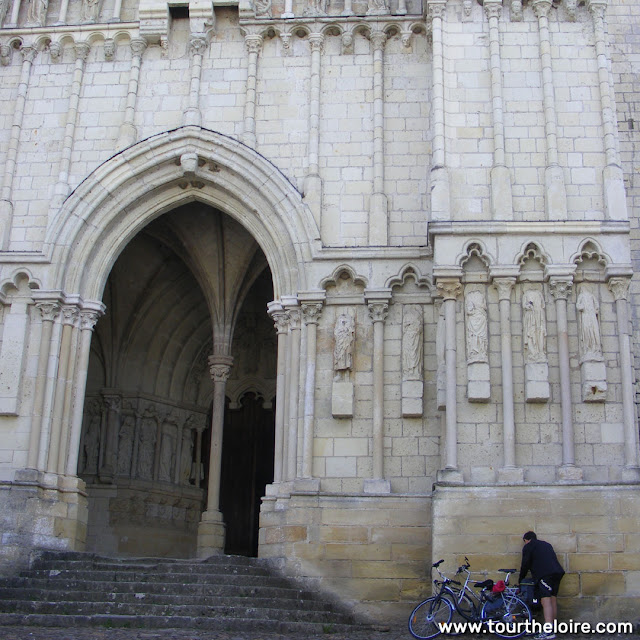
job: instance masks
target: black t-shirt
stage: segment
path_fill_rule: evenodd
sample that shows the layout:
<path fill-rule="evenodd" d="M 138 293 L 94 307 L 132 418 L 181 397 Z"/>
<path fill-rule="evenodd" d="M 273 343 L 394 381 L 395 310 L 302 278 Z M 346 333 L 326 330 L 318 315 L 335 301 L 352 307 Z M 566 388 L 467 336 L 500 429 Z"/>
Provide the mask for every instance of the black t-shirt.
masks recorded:
<path fill-rule="evenodd" d="M 524 545 L 522 552 L 522 562 L 520 571 L 519 580 L 522 581 L 530 569 L 534 579 L 538 580 L 543 577 L 556 574 L 561 576 L 565 573 L 558 560 L 552 545 L 547 542 L 540 540 L 532 540 Z"/>

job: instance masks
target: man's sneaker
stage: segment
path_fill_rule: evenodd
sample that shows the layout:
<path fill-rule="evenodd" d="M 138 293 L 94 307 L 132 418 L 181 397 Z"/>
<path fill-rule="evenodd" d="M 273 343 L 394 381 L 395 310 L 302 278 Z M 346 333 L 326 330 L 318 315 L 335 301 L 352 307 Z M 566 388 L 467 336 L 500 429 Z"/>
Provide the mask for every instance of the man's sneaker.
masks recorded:
<path fill-rule="evenodd" d="M 556 634 L 552 632 L 548 633 L 542 632 L 533 636 L 534 640 L 552 640 L 556 638 Z"/>

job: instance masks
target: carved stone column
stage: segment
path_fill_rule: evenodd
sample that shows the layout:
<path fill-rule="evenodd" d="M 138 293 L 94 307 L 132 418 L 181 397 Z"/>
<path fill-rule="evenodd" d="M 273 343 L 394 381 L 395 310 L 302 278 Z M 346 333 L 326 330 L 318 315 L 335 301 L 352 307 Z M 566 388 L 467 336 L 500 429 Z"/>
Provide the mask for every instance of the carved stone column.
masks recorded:
<path fill-rule="evenodd" d="M 72 360 L 72 344 L 79 312 L 77 306 L 67 304 L 62 307 L 62 333 L 58 369 L 56 378 L 52 412 L 51 427 L 46 470 L 52 473 L 58 473 L 59 455 L 62 447 L 63 451 L 67 443 L 61 443 L 63 431 L 63 420 L 65 416 L 65 401 L 70 364 Z"/>
<path fill-rule="evenodd" d="M 202 515 L 198 530 L 197 554 L 200 558 L 223 552 L 224 546 L 225 525 L 219 507 L 219 500 L 221 473 L 221 462 L 223 437 L 226 383 L 230 374 L 233 358 L 227 355 L 211 355 L 209 359 L 210 371 L 213 382 L 213 403 L 211 433 L 211 444 L 209 462 L 209 474 L 207 504 L 207 509 Z"/>
<path fill-rule="evenodd" d="M 562 423 L 562 464 L 557 473 L 557 479 L 562 482 L 578 482 L 582 480 L 582 470 L 575 466 L 575 455 L 574 432 L 572 408 L 567 315 L 567 301 L 572 289 L 573 279 L 569 277 L 552 277 L 550 281 L 550 291 L 555 299 L 559 365 Z"/>
<path fill-rule="evenodd" d="M 256 124 L 255 120 L 256 100 L 257 72 L 258 55 L 262 47 L 263 41 L 262 35 L 249 33 L 245 35 L 245 44 L 248 56 L 246 94 L 244 112 L 244 132 L 241 140 L 248 146 L 255 149 L 257 144 L 256 137 Z"/>
<path fill-rule="evenodd" d="M 85 302 L 80 313 L 80 325 L 81 333 L 79 339 L 78 352 L 72 391 L 71 418 L 68 452 L 65 474 L 74 477 L 78 472 L 78 461 L 86 385 L 88 365 L 89 361 L 91 340 L 94 327 L 100 317 L 104 313 L 105 307 L 102 302 L 89 303 Z"/>
<path fill-rule="evenodd" d="M 384 47 L 388 36 L 383 31 L 373 31 L 370 38 L 373 50 L 373 124 L 374 128 L 373 145 L 373 192 L 370 198 L 369 233 L 369 246 L 386 246 L 388 242 L 388 206 L 387 197 L 384 191 Z"/>
<path fill-rule="evenodd" d="M 319 150 L 321 82 L 321 55 L 324 43 L 324 35 L 320 33 L 313 33 L 308 36 L 311 53 L 310 73 L 309 118 L 308 151 L 308 171 L 304 184 L 304 197 L 318 225 L 322 224 L 323 220 L 322 211 L 322 181 L 319 174 Z M 331 245 L 336 243 L 339 226 L 334 220 L 331 225 L 325 222 L 322 236 L 325 242 Z"/>
<path fill-rule="evenodd" d="M 491 172 L 491 198 L 492 218 L 499 220 L 509 220 L 513 218 L 513 209 L 510 172 L 505 163 L 505 150 L 501 59 L 500 46 L 499 21 L 502 14 L 502 0 L 484 0 L 484 8 L 489 22 L 489 38 L 491 69 L 491 80 L 493 115 L 494 151 L 493 166 Z"/>
<path fill-rule="evenodd" d="M 622 169 L 619 155 L 617 125 L 613 87 L 609 69 L 610 60 L 607 51 L 605 17 L 608 1 L 604 0 L 587 0 L 587 5 L 592 15 L 593 20 L 599 80 L 606 160 L 607 164 L 603 173 L 605 214 L 607 219 L 620 220 L 627 220 L 628 216 Z"/>
<path fill-rule="evenodd" d="M 90 51 L 90 44 L 86 42 L 79 42 L 75 44 L 76 59 L 72 82 L 68 108 L 57 183 L 55 187 L 53 203 L 55 208 L 60 208 L 70 191 L 69 178 L 72 151 L 75 137 L 75 131 L 80 97 L 86 61 Z"/>
<path fill-rule="evenodd" d="M 373 325 L 373 395 L 372 399 L 373 411 L 372 438 L 372 453 L 373 463 L 372 478 L 364 480 L 364 493 L 390 493 L 390 482 L 384 478 L 384 325 L 388 310 L 390 296 L 384 292 L 375 294 L 365 292 L 369 312 Z"/>
<path fill-rule="evenodd" d="M 300 307 L 289 306 L 287 310 L 289 322 L 289 362 L 288 369 L 289 373 L 288 380 L 288 420 L 285 424 L 286 457 L 283 461 L 283 480 L 287 481 L 296 479 L 297 469 L 298 431 L 300 376 L 301 317 Z"/>
<path fill-rule="evenodd" d="M 124 120 L 120 127 L 118 139 L 116 145 L 117 149 L 123 149 L 135 143 L 137 138 L 137 133 L 134 125 L 135 109 L 139 85 L 139 79 L 143 54 L 147 46 L 146 38 L 140 37 L 131 39 L 130 46 L 132 54 L 131 66 L 128 85 L 126 106 L 125 111 Z"/>
<path fill-rule="evenodd" d="M 7 250 L 9 246 L 10 236 L 13 214 L 13 204 L 12 200 L 13 190 L 13 182 L 15 174 L 18 149 L 24 114 L 25 104 L 29 83 L 31 68 L 37 54 L 37 49 L 33 46 L 22 46 L 20 50 L 23 57 L 20 79 L 15 100 L 10 138 L 4 165 L 4 169 L 0 199 L 0 250 Z M 20 4 L 18 0 L 15 0 L 14 8 Z"/>
<path fill-rule="evenodd" d="M 457 436 L 456 361 L 457 357 L 456 344 L 456 302 L 462 291 L 462 286 L 458 278 L 437 280 L 437 289 L 443 299 L 445 326 L 446 395 L 445 445 L 442 457 L 444 465 L 437 475 L 438 481 L 459 484 L 463 482 L 463 476 L 457 466 Z"/>
<path fill-rule="evenodd" d="M 300 484 L 299 489 L 304 487 L 310 490 L 319 490 L 319 480 L 312 481 L 313 476 L 312 472 L 315 412 L 315 391 L 317 347 L 317 328 L 323 305 L 325 294 L 321 292 L 314 296 L 317 300 L 313 300 L 311 295 L 307 294 L 301 300 L 302 312 L 305 324 L 307 349 L 306 366 L 304 413 L 303 432 L 302 463 L 301 476 L 305 484 Z"/>
<path fill-rule="evenodd" d="M 451 215 L 450 208 L 449 177 L 446 165 L 445 146 L 444 73 L 443 34 L 443 23 L 446 5 L 446 0 L 427 0 L 427 7 L 428 17 L 431 22 L 432 46 L 432 130 L 433 136 L 431 169 L 430 174 L 431 220 L 449 220 Z"/>
<path fill-rule="evenodd" d="M 545 204 L 547 220 L 567 220 L 567 210 L 566 191 L 563 171 L 559 164 L 558 155 L 557 132 L 557 120 L 554 89 L 548 14 L 552 5 L 552 0 L 533 0 L 533 8 L 538 19 L 539 37 L 539 44 L 542 72 L 543 99 L 545 119 L 545 126 L 547 153 L 547 164 L 545 172 Z"/>
<path fill-rule="evenodd" d="M 195 468 L 195 479 L 194 484 L 198 489 L 201 485 L 202 477 L 202 436 L 204 428 L 204 425 L 198 425 L 196 428 L 196 445 Z"/>
<path fill-rule="evenodd" d="M 512 347 L 511 322 L 511 296 L 516 279 L 515 277 L 500 277 L 494 279 L 493 283 L 498 293 L 500 316 L 502 385 L 503 415 L 503 467 L 498 470 L 498 481 L 505 484 L 520 483 L 524 481 L 524 474 L 523 469 L 517 467 L 515 457 L 515 430 L 514 407 Z"/>
<path fill-rule="evenodd" d="M 41 299 L 35 303 L 42 316 L 42 324 L 38 360 L 38 364 L 35 384 L 33 414 L 32 414 L 28 456 L 27 461 L 27 468 L 34 469 L 38 468 L 40 438 L 42 429 L 44 400 L 47 383 L 47 375 L 51 346 L 51 341 L 54 322 L 60 312 L 61 301 L 59 296 L 54 296 L 49 300 Z"/>
<path fill-rule="evenodd" d="M 184 114 L 183 121 L 185 125 L 193 125 L 200 126 L 202 119 L 200 108 L 199 106 L 202 62 L 204 53 L 207 49 L 208 43 L 207 39 L 201 34 L 191 34 L 189 42 L 189 52 L 191 59 L 191 76 L 190 83 L 188 107 Z"/>
<path fill-rule="evenodd" d="M 287 365 L 288 317 L 281 304 L 276 301 L 268 303 L 268 313 L 273 319 L 277 334 L 277 357 L 276 390 L 275 435 L 274 468 L 274 484 L 281 482 L 283 478 L 283 461 L 284 425 L 286 386 L 285 373 Z"/>
<path fill-rule="evenodd" d="M 634 392 L 628 312 L 628 297 L 630 278 L 626 277 L 611 277 L 608 282 L 608 286 L 614 297 L 616 305 L 616 314 L 620 361 L 623 413 L 624 435 L 625 439 L 624 450 L 624 468 L 622 472 L 622 480 L 626 482 L 640 482 L 640 466 L 638 448 L 638 429 L 633 396 Z"/>

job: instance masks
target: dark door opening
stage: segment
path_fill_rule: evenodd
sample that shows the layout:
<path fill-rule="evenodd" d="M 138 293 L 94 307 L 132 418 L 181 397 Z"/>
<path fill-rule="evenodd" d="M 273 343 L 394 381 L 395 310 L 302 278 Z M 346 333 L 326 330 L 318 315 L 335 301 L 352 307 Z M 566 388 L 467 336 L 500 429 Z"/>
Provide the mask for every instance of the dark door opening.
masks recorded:
<path fill-rule="evenodd" d="M 226 525 L 225 546 L 224 553 L 236 555 L 258 556 L 258 540 L 259 518 L 261 499 L 265 492 L 265 486 L 273 481 L 274 447 L 274 408 L 264 408 L 264 401 L 253 394 L 246 394 L 242 399 L 239 408 L 231 410 L 227 405 L 225 410 L 220 498 L 220 508 Z"/>

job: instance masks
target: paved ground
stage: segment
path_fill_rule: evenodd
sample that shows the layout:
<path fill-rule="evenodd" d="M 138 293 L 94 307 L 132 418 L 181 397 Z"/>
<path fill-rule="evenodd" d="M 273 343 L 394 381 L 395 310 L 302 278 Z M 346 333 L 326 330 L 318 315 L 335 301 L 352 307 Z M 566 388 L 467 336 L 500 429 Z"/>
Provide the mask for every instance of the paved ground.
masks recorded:
<path fill-rule="evenodd" d="M 412 636 L 405 629 L 371 630 L 354 633 L 348 635 L 328 633 L 314 635 L 287 634 L 251 632 L 247 633 L 232 632 L 190 631 L 182 629 L 144 630 L 77 628 L 73 629 L 36 627 L 0 626 L 0 640 L 412 640 Z M 558 635 L 558 640 L 632 640 L 640 638 L 639 634 L 629 635 L 590 635 L 579 634 L 575 635 Z M 456 636 L 457 640 L 472 640 L 473 636 Z"/>

